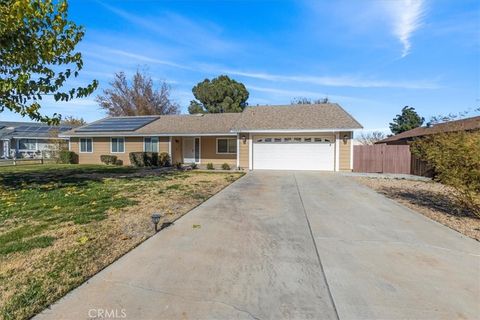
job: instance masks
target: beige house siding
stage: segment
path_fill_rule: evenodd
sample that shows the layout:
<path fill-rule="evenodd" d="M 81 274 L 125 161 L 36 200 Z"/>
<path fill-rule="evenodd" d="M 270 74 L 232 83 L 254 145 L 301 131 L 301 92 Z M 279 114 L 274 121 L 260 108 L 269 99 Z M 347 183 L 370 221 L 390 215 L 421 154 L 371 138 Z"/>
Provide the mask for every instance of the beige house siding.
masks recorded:
<path fill-rule="evenodd" d="M 228 164 L 232 167 L 236 167 L 236 161 L 237 157 L 236 153 L 234 154 L 216 154 L 216 142 L 217 138 L 236 138 L 236 136 L 214 136 L 212 137 L 201 137 L 201 146 L 200 144 L 201 152 L 201 164 L 211 163 L 215 165 L 220 165 L 224 163 Z"/>
<path fill-rule="evenodd" d="M 240 139 L 239 144 L 240 142 L 239 149 L 239 167 L 244 168 L 248 169 L 249 167 L 249 150 L 250 138 L 250 134 L 240 134 Z M 243 143 L 242 136 L 246 136 L 246 140 L 245 143 Z"/>
<path fill-rule="evenodd" d="M 168 153 L 169 151 L 169 137 L 159 137 L 159 153 L 165 152 Z"/>
<path fill-rule="evenodd" d="M 93 145 L 93 153 L 80 153 L 79 146 L 79 138 L 71 138 L 70 143 L 71 151 L 75 152 L 78 156 L 80 164 L 101 164 L 100 157 L 102 155 L 115 155 L 120 160 L 122 160 L 124 165 L 130 165 L 129 154 L 131 152 L 144 152 L 144 137 L 125 137 L 125 153 L 111 153 L 111 137 L 92 137 Z M 168 152 L 168 137 L 159 137 L 159 148 L 160 152 Z"/>
<path fill-rule="evenodd" d="M 351 150 L 352 136 L 352 132 L 340 132 L 340 139 L 339 144 L 340 142 L 339 151 L 339 169 L 342 170 L 351 170 L 350 164 L 351 158 Z M 347 134 L 348 138 L 346 142 L 344 142 L 343 138 Z"/>

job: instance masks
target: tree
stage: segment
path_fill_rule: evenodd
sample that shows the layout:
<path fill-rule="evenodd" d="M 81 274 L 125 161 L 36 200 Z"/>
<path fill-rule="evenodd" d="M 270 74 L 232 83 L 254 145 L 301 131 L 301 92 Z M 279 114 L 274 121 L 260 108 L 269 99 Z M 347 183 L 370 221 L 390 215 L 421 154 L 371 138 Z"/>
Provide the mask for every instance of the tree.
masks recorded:
<path fill-rule="evenodd" d="M 389 125 L 390 129 L 393 134 L 397 134 L 419 127 L 423 124 L 425 119 L 422 117 L 420 117 L 413 107 L 406 106 L 402 108 L 402 113 L 397 115 Z"/>
<path fill-rule="evenodd" d="M 452 195 L 466 210 L 480 218 L 480 131 L 476 131 L 470 132 L 462 130 L 463 131 L 440 133 L 427 136 L 414 140 L 411 145 L 411 151 L 419 158 L 427 162 L 433 169 L 435 180 L 452 187 L 455 191 Z"/>
<path fill-rule="evenodd" d="M 220 76 L 211 80 L 206 79 L 193 87 L 192 92 L 197 100 L 192 100 L 188 109 L 190 114 L 201 113 L 225 113 L 242 112 L 247 105 L 249 94 L 246 88 L 243 84 L 231 79 L 225 75 L 220 75 Z"/>
<path fill-rule="evenodd" d="M 61 120 L 61 125 L 76 127 L 79 127 L 87 124 L 85 120 L 82 118 L 76 118 L 72 116 L 68 116 Z"/>
<path fill-rule="evenodd" d="M 67 19 L 68 6 L 66 1 L 38 0 L 0 0 L 0 113 L 6 109 L 34 120 L 54 124 L 59 124 L 61 115 L 55 113 L 52 117 L 42 115 L 40 101 L 46 95 L 53 95 L 55 101 L 67 101 L 73 98 L 86 97 L 96 89 L 98 83 L 95 79 L 85 87 L 80 87 L 62 90 L 69 78 L 78 76 L 83 64 L 81 53 L 74 51 L 76 46 L 84 36 L 84 31 L 82 27 Z"/>
<path fill-rule="evenodd" d="M 295 97 L 297 98 L 293 98 L 291 102 L 292 105 L 297 104 L 325 104 L 330 103 L 330 101 L 328 97 L 326 97 L 319 99 L 315 99 L 313 100 L 309 98 L 303 97 Z"/>
<path fill-rule="evenodd" d="M 471 116 L 479 113 L 480 112 L 480 108 L 476 108 L 456 113 L 450 113 L 447 115 L 438 115 L 432 116 L 427 124 L 428 128 L 429 127 L 436 124 L 448 122 L 452 121 L 457 120 Z"/>
<path fill-rule="evenodd" d="M 387 137 L 386 136 L 383 132 L 379 131 L 372 131 L 374 132 L 365 133 L 361 133 L 358 139 L 359 142 L 363 145 L 372 145 L 381 140 L 385 139 Z"/>
<path fill-rule="evenodd" d="M 111 88 L 104 90 L 102 95 L 97 96 L 96 100 L 105 111 L 111 116 L 128 116 L 149 115 L 178 114 L 180 109 L 179 105 L 170 99 L 171 88 L 167 83 L 163 81 L 158 89 L 154 88 L 152 79 L 145 71 L 141 72 L 137 70 L 132 79 L 131 83 L 128 82 L 124 72 L 120 72 L 115 74 L 113 82 L 110 83 Z"/>

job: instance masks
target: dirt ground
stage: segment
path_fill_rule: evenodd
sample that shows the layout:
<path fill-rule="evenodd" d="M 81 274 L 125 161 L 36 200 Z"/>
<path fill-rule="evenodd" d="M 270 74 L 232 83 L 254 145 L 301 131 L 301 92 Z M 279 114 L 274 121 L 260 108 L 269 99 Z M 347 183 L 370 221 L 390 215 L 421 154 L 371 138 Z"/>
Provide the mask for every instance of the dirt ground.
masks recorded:
<path fill-rule="evenodd" d="M 384 195 L 446 226 L 480 242 L 480 219 L 475 217 L 469 212 L 460 208 L 456 203 L 452 195 L 455 190 L 436 182 L 413 181 L 402 179 L 390 179 L 359 177 L 353 177 L 356 181 L 371 188 Z"/>
<path fill-rule="evenodd" d="M 10 227 L 0 226 L 0 248 L 16 243 L 15 252 L 0 254 L 0 319 L 22 319 L 29 318 L 102 269 L 155 233 L 150 217 L 154 211 L 163 215 L 158 226 L 163 229 L 243 175 L 235 172 L 224 173 L 212 172 L 183 172 L 164 170 L 152 170 L 113 168 L 102 166 L 82 167 L 76 166 L 72 168 L 50 167 L 4 170 L 0 194 L 8 198 L 15 214 L 11 217 L 4 217 L 3 224 Z M 89 209 L 104 202 L 109 209 L 102 215 L 82 223 L 77 223 L 60 213 L 71 202 L 79 203 L 83 215 L 88 217 Z M 27 250 L 20 246 L 31 240 L 32 235 L 19 232 L 27 227 L 33 232 L 42 219 L 50 220 L 49 227 L 39 231 L 38 237 L 52 237 L 53 243 Z M 35 207 L 35 202 L 41 202 L 47 194 L 56 194 L 48 197 L 49 202 L 55 202 L 57 206 L 45 216 L 41 215 L 42 208 Z M 42 185 L 28 209 L 18 196 Z M 19 229 L 14 238 L 9 234 Z"/>

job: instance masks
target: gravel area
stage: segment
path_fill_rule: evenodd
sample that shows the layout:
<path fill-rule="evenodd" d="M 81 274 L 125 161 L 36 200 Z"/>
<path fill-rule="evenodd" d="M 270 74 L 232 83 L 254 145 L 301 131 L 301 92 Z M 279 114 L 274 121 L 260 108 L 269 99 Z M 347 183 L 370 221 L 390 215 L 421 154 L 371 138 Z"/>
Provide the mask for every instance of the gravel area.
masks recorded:
<path fill-rule="evenodd" d="M 420 181 L 416 181 L 401 179 L 394 179 L 359 177 L 351 177 L 358 182 L 369 187 L 386 196 L 426 216 L 467 236 L 480 241 L 480 219 L 475 217 L 469 212 L 460 208 L 455 202 L 452 196 L 454 190 L 437 182 Z"/>

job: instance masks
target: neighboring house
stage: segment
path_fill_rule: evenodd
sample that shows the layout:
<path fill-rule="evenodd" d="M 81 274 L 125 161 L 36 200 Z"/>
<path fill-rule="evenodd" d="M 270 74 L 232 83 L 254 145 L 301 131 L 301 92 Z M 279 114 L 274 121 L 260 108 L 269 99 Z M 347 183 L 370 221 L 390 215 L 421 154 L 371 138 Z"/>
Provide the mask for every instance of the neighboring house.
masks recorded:
<path fill-rule="evenodd" d="M 447 132 L 467 131 L 471 131 L 480 130 L 480 116 L 473 117 L 436 124 L 428 127 L 420 127 L 407 131 L 401 133 L 387 138 L 380 141 L 376 142 L 376 144 L 400 145 L 405 145 L 416 138 L 429 135 Z"/>
<path fill-rule="evenodd" d="M 125 164 L 130 164 L 129 153 L 141 151 L 166 152 L 170 154 L 173 162 L 205 164 L 211 163 L 217 166 L 227 162 L 231 167 L 246 169 L 306 170 L 320 170 L 335 171 L 352 169 L 353 146 L 351 142 L 353 137 L 353 130 L 363 128 L 356 120 L 337 104 L 320 104 L 314 105 L 262 106 L 248 107 L 241 113 L 204 114 L 194 115 L 170 115 L 108 118 L 66 132 L 60 135 L 70 139 L 70 149 L 79 155 L 79 163 L 100 163 L 100 155 L 114 154 Z"/>
<path fill-rule="evenodd" d="M 24 122 L 12 122 L 0 121 L 0 159 L 13 158 L 40 158 L 44 157 L 48 158 L 55 149 L 57 149 L 61 140 L 65 141 L 65 147 L 69 138 L 59 138 L 57 133 L 67 131 L 73 128 L 69 126 L 49 126 L 45 124 Z"/>

